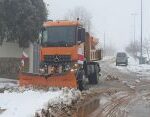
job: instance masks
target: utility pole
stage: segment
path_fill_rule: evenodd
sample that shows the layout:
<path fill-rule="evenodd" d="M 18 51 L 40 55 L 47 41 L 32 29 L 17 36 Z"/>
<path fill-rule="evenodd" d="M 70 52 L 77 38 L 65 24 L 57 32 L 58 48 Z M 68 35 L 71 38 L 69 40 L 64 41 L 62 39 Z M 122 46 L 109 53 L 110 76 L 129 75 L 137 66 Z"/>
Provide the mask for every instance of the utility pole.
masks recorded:
<path fill-rule="evenodd" d="M 143 64 L 143 55 L 142 50 L 143 46 L 142 48 L 143 40 L 143 1 L 141 0 L 141 45 L 140 52 L 141 52 L 139 64 Z"/>
<path fill-rule="evenodd" d="M 136 34 L 136 18 L 137 14 L 135 13 L 131 13 L 131 14 L 133 17 L 133 39 L 134 45 L 135 47 Z"/>
<path fill-rule="evenodd" d="M 106 44 L 105 35 L 105 31 L 104 33 L 104 38 L 103 36 L 104 40 L 104 57 L 106 53 Z"/>

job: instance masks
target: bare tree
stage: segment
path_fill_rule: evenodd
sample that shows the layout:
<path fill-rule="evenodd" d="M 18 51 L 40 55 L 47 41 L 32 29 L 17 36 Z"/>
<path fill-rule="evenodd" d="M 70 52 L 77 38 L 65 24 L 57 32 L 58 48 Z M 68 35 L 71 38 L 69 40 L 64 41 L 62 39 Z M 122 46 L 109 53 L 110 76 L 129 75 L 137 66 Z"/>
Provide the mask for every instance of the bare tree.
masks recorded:
<path fill-rule="evenodd" d="M 140 42 L 136 41 L 134 42 L 130 42 L 128 46 L 126 47 L 126 51 L 132 56 L 135 58 L 138 58 L 138 53 L 140 53 Z"/>
<path fill-rule="evenodd" d="M 144 39 L 143 50 L 144 54 L 146 54 L 148 58 L 149 61 L 150 59 L 150 40 L 147 38 Z"/>
<path fill-rule="evenodd" d="M 92 21 L 91 23 L 92 16 L 91 15 L 85 8 L 81 7 L 77 7 L 72 10 L 69 10 L 65 15 L 65 19 L 68 20 L 77 20 L 78 17 L 81 23 L 86 29 L 89 33 L 91 31 Z"/>

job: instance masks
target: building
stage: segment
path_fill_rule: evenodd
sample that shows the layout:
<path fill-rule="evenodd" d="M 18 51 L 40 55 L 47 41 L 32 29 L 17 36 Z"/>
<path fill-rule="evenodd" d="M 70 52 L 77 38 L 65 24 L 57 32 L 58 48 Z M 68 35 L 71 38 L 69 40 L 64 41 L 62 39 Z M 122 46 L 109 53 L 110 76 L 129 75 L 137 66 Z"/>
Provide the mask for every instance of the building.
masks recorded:
<path fill-rule="evenodd" d="M 12 42 L 4 42 L 3 45 L 0 46 L 0 77 L 7 78 L 14 78 L 16 79 L 18 75 L 19 71 L 19 68 L 21 64 L 21 59 L 23 51 L 24 52 L 28 55 L 28 59 L 25 60 L 25 66 L 24 71 L 29 72 L 37 72 L 39 64 L 39 58 L 38 60 L 39 55 L 38 48 L 37 44 L 34 44 L 30 43 L 29 48 L 24 49 L 19 47 L 20 46 L 16 43 Z"/>

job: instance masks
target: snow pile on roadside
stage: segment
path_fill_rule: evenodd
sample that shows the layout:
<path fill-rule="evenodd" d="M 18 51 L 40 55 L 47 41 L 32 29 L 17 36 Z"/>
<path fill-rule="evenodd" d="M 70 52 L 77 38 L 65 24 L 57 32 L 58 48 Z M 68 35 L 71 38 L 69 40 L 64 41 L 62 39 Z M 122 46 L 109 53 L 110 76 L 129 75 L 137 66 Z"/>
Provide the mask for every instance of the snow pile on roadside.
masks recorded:
<path fill-rule="evenodd" d="M 18 86 L 17 84 L 13 83 L 5 83 L 1 82 L 3 83 L 0 82 L 0 89 L 4 89 L 2 88 L 7 89 Z"/>
<path fill-rule="evenodd" d="M 150 75 L 150 65 L 146 64 L 139 65 L 139 61 L 138 60 L 133 58 L 134 57 L 130 57 L 129 60 L 129 66 L 128 64 L 127 69 L 131 72 L 137 73 L 139 75 L 145 75 L 143 76 L 147 75 Z"/>
<path fill-rule="evenodd" d="M 68 105 L 68 106 L 72 104 L 72 102 L 78 100 L 80 98 L 81 94 L 82 93 L 78 90 L 74 89 L 63 88 L 62 91 L 62 95 L 58 97 L 56 97 L 56 99 L 48 101 L 50 102 L 48 103 L 52 106 L 53 105 L 59 104 L 63 104 Z"/>
<path fill-rule="evenodd" d="M 115 62 L 113 62 L 110 66 L 114 68 L 116 68 L 122 72 L 127 73 L 131 72 L 135 73 L 140 76 L 149 76 L 150 74 L 150 65 L 146 64 L 139 65 L 139 60 L 137 59 L 132 58 L 134 57 L 129 56 L 128 62 L 128 66 L 116 66 Z"/>
<path fill-rule="evenodd" d="M 3 89 L 8 89 L 16 87 L 18 87 L 18 83 L 17 80 L 9 79 L 4 78 L 0 78 L 0 90 Z"/>
<path fill-rule="evenodd" d="M 13 79 L 1 78 L 0 77 L 0 82 L 17 82 L 17 80 Z"/>
<path fill-rule="evenodd" d="M 2 109 L 6 109 L 7 110 L 0 115 L 2 117 L 33 117 L 35 112 L 41 109 L 42 108 L 46 107 L 48 105 L 61 104 L 63 103 L 67 105 L 71 104 L 73 100 L 75 100 L 80 96 L 80 92 L 78 90 L 72 89 L 70 90 L 66 88 L 65 90 L 65 88 L 61 90 L 49 91 L 46 92 L 41 90 L 41 91 L 28 90 L 21 93 L 22 92 L 13 92 L 9 93 L 8 91 L 3 92 L 5 93 L 0 93 L 0 106 Z"/>
<path fill-rule="evenodd" d="M 128 56 L 129 58 L 128 59 L 128 63 L 131 67 L 132 64 L 134 66 L 135 64 L 135 66 L 139 64 L 139 63 L 138 59 L 133 58 L 132 56 Z"/>
<path fill-rule="evenodd" d="M 139 65 L 135 66 L 129 66 L 128 69 L 133 72 L 140 74 L 146 75 L 150 75 L 150 65 Z"/>
<path fill-rule="evenodd" d="M 54 99 L 49 100 L 46 106 L 45 104 L 45 107 L 40 109 L 41 110 L 36 111 L 35 116 L 36 117 L 41 117 L 54 116 L 54 115 L 59 117 L 59 115 L 60 117 L 62 113 L 64 117 L 65 116 L 69 116 L 69 117 L 74 113 L 75 109 L 72 110 L 72 108 L 75 106 L 73 105 L 78 103 L 77 102 L 81 99 L 82 95 L 81 97 L 81 92 L 79 90 L 73 89 L 63 88 L 62 90 L 62 94 Z"/>

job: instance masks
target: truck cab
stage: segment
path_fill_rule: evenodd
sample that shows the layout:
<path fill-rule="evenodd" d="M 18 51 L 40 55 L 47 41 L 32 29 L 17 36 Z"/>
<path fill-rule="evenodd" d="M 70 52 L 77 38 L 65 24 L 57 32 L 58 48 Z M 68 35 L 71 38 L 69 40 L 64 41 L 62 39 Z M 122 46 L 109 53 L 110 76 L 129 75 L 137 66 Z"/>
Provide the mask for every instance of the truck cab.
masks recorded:
<path fill-rule="evenodd" d="M 85 41 L 85 30 L 78 22 L 77 20 L 76 22 L 70 21 L 47 21 L 49 22 L 45 22 L 44 25 L 42 32 L 41 46 L 40 55 L 41 67 L 45 67 L 46 65 L 48 74 L 53 74 L 52 71 L 52 69 L 59 69 L 58 72 L 59 73 L 66 71 L 75 67 L 76 65 L 77 67 L 78 62 L 82 61 L 83 63 L 84 59 L 84 44 L 83 44 Z"/>
<path fill-rule="evenodd" d="M 98 83 L 97 79 L 97 75 L 99 72 L 98 67 L 96 63 L 92 63 L 93 60 L 98 60 L 98 56 L 96 56 L 96 53 L 95 48 L 90 49 L 93 47 L 92 42 L 93 38 L 88 34 L 90 33 L 85 32 L 85 28 L 78 22 L 80 21 L 46 21 L 43 25 L 40 38 L 39 40 L 40 50 L 39 49 L 40 57 L 40 66 L 39 73 L 35 74 L 33 73 L 27 74 L 29 73 L 22 73 L 19 75 L 20 79 L 20 85 L 31 85 L 51 87 L 61 87 L 78 88 L 82 90 L 84 85 L 84 80 L 85 78 L 89 80 L 89 83 L 94 83 L 94 84 Z M 88 71 L 92 68 L 95 72 Z M 96 80 L 92 80 L 90 79 L 95 79 L 96 77 Z M 92 50 L 92 55 L 91 53 Z M 94 70 L 93 68 L 94 65 Z"/>

